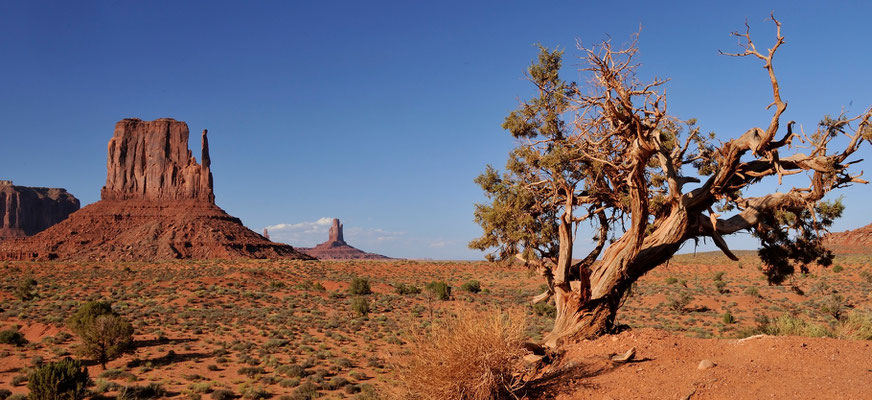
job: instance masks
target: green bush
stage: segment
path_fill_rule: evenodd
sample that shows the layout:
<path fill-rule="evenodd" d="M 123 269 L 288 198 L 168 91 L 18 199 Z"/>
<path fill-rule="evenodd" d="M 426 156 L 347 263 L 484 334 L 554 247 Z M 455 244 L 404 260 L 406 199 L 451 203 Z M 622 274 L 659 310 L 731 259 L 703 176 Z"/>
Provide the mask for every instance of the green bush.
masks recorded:
<path fill-rule="evenodd" d="M 111 309 L 111 305 L 107 302 L 92 302 L 87 303 L 74 313 L 67 321 L 67 326 L 82 340 L 80 350 L 83 355 L 93 358 L 105 368 L 108 361 L 117 357 L 129 349 L 132 344 L 133 329 L 131 325 Z"/>
<path fill-rule="evenodd" d="M 22 278 L 16 287 L 15 292 L 16 297 L 23 301 L 27 301 L 33 299 L 35 296 L 37 281 L 32 278 Z"/>
<path fill-rule="evenodd" d="M 355 297 L 351 302 L 351 307 L 355 314 L 359 316 L 365 316 L 371 311 L 369 302 L 366 298 L 360 297 Z"/>
<path fill-rule="evenodd" d="M 836 264 L 833 268 L 833 272 L 838 273 L 842 271 L 844 269 L 842 265 L 838 264 Z"/>
<path fill-rule="evenodd" d="M 0 400 L 5 400 L 12 395 L 12 392 L 10 390 L 6 389 L 0 389 Z"/>
<path fill-rule="evenodd" d="M 11 344 L 17 346 L 22 346 L 28 343 L 27 341 L 21 333 L 16 330 L 10 330 L 12 329 L 0 332 L 0 344 Z"/>
<path fill-rule="evenodd" d="M 744 292 L 746 295 L 758 297 L 760 296 L 759 291 L 757 287 L 751 286 L 752 287 L 747 287 Z"/>
<path fill-rule="evenodd" d="M 32 372 L 28 378 L 29 400 L 54 400 L 58 399 L 71 400 L 79 400 L 85 398 L 90 381 L 87 369 L 78 361 L 68 357 L 58 362 L 45 364 Z"/>
<path fill-rule="evenodd" d="M 735 318 L 728 309 L 722 316 L 722 320 L 724 324 L 728 325 L 732 324 L 736 322 Z"/>
<path fill-rule="evenodd" d="M 534 313 L 539 316 L 546 316 L 550 318 L 555 318 L 556 314 L 556 307 L 551 300 L 546 302 L 544 301 L 532 304 L 532 308 Z"/>
<path fill-rule="evenodd" d="M 667 297 L 667 305 L 672 311 L 682 312 L 686 311 L 686 308 L 694 298 L 691 294 L 685 292 L 680 294 L 677 296 L 671 296 L 671 295 Z"/>
<path fill-rule="evenodd" d="M 355 277 L 352 281 L 349 288 L 349 293 L 353 295 L 367 295 L 372 293 L 368 279 L 363 278 Z"/>
<path fill-rule="evenodd" d="M 214 400 L 231 400 L 235 398 L 235 395 L 233 391 L 226 389 L 220 389 L 211 393 L 210 397 Z"/>
<path fill-rule="evenodd" d="M 665 283 L 668 284 L 674 284 L 678 282 L 678 279 L 675 277 L 669 277 L 665 279 Z"/>
<path fill-rule="evenodd" d="M 410 295 L 419 294 L 421 291 L 421 289 L 412 285 L 398 284 L 394 285 L 396 293 L 400 295 Z"/>
<path fill-rule="evenodd" d="M 427 289 L 434 298 L 445 301 L 450 299 L 451 293 L 451 287 L 447 283 L 440 281 L 434 281 L 427 284 L 426 287 Z"/>
<path fill-rule="evenodd" d="M 116 400 L 139 400 L 159 398 L 166 396 L 167 392 L 159 383 L 151 383 L 145 386 L 133 385 L 125 387 L 121 390 Z"/>
<path fill-rule="evenodd" d="M 461 289 L 471 293 L 479 293 L 481 290 L 481 285 L 479 281 L 475 280 L 471 280 L 462 284 Z"/>

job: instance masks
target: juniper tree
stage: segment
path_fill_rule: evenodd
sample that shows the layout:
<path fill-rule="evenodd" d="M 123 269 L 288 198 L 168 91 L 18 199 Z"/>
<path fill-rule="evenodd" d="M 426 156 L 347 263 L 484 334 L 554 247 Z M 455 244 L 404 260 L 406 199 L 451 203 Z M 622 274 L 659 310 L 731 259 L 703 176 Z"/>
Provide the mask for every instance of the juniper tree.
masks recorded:
<path fill-rule="evenodd" d="M 483 235 L 469 244 L 472 248 L 494 251 L 488 257 L 520 260 L 543 275 L 548 289 L 532 300 L 536 302 L 554 298 L 557 310 L 553 329 L 545 343 L 555 347 L 560 340 L 594 336 L 610 331 L 623 298 L 636 280 L 674 255 L 685 242 L 708 238 L 731 259 L 737 260 L 723 237 L 748 230 L 759 240 L 763 271 L 771 284 L 781 283 L 790 273 L 811 263 L 830 264 L 834 255 L 823 246 L 822 237 L 843 209 L 840 201 L 825 201 L 825 194 L 863 180 L 849 172 L 850 156 L 872 138 L 871 109 L 858 116 L 825 117 L 811 134 L 794 131 L 794 121 L 781 122 L 788 103 L 782 99 L 773 64 L 774 56 L 784 41 L 780 22 L 772 17 L 777 32 L 774 45 L 762 53 L 751 39 L 750 28 L 732 34 L 740 39 L 742 51 L 728 56 L 758 58 L 768 73 L 772 96 L 772 117 L 764 127 L 754 127 L 727 142 L 717 142 L 715 134 L 703 135 L 694 120 L 683 121 L 667 112 L 662 78 L 642 83 L 636 75 L 636 39 L 624 48 L 615 48 L 607 41 L 590 48 L 581 47 L 585 85 L 563 81 L 559 75 L 563 53 L 541 47 L 538 58 L 528 69 L 528 79 L 536 86 L 537 94 L 508 115 L 503 126 L 519 143 L 510 153 L 504 173 L 489 166 L 477 179 L 489 202 L 476 205 L 475 220 L 483 227 Z M 576 258 L 572 250 L 579 226 L 590 226 L 593 232 L 593 250 Z M 761 187 L 777 179 L 778 192 L 750 197 L 747 189 L 755 185 Z M 809 177 L 807 184 L 792 185 L 804 176 Z"/>

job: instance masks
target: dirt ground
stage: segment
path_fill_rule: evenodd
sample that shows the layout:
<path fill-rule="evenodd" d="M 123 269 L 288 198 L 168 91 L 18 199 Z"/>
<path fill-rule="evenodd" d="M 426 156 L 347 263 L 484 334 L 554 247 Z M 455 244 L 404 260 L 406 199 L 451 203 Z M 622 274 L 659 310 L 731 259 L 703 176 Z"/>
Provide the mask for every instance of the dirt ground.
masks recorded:
<path fill-rule="evenodd" d="M 324 398 L 378 399 L 381 391 L 397 384 L 392 365 L 408 350 L 405 338 L 410 329 L 423 328 L 461 308 L 485 309 L 518 307 L 526 310 L 529 340 L 537 342 L 550 327 L 553 308 L 529 305 L 528 300 L 540 291 L 541 280 L 521 268 L 480 262 L 389 261 L 190 261 L 159 263 L 3 263 L 0 268 L 0 330 L 20 330 L 29 343 L 22 346 L 0 343 L 0 387 L 19 395 L 27 392 L 26 374 L 36 365 L 76 354 L 77 340 L 63 323 L 84 301 L 106 300 L 136 328 L 134 351 L 110 362 L 105 372 L 97 365 L 89 365 L 95 393 L 112 398 L 125 387 L 159 385 L 167 398 L 197 399 L 225 389 L 242 398 L 303 398 L 307 394 Z M 871 310 L 872 264 L 867 257 L 855 255 L 836 258 L 836 268 L 815 267 L 779 287 L 765 284 L 754 253 L 742 253 L 738 264 L 712 254 L 679 256 L 641 279 L 617 317 L 626 330 L 619 334 L 571 345 L 555 370 L 556 376 L 538 383 L 528 398 L 676 399 L 765 398 L 872 399 L 872 351 L 870 341 L 778 336 L 755 336 L 763 319 L 790 314 L 824 327 L 836 324 L 831 305 L 836 304 L 843 314 Z M 424 287 L 435 280 L 452 286 L 451 300 L 441 301 Z M 607 360 L 609 353 L 622 353 L 635 346 L 637 361 L 617 366 Z M 21 300 L 15 289 L 29 277 L 38 281 L 32 300 Z M 367 278 L 373 294 L 350 295 L 349 286 L 355 278 Z M 355 312 L 351 304 L 363 297 L 371 310 L 366 316 Z M 480 293 L 462 289 L 470 281 L 479 281 Z M 421 293 L 399 293 L 397 286 L 415 286 Z M 711 360 L 716 366 L 699 371 L 700 361 Z"/>

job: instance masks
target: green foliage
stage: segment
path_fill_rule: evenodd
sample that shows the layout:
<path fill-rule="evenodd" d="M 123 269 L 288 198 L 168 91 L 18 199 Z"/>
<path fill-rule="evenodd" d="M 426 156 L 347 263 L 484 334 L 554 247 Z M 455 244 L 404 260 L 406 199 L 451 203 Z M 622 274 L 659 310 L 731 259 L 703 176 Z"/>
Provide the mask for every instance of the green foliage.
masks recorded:
<path fill-rule="evenodd" d="M 400 295 L 413 295 L 421 293 L 421 289 L 413 285 L 408 285 L 401 283 L 394 285 L 395 292 Z"/>
<path fill-rule="evenodd" d="M 831 294 L 825 298 L 820 308 L 822 312 L 832 317 L 837 320 L 841 319 L 845 307 L 844 304 L 844 299 L 842 295 L 836 294 Z"/>
<path fill-rule="evenodd" d="M 757 287 L 751 286 L 746 288 L 744 292 L 745 294 L 750 296 L 759 297 L 760 295 L 759 290 Z"/>
<path fill-rule="evenodd" d="M 668 284 L 674 284 L 678 282 L 678 279 L 675 277 L 669 277 L 665 279 L 665 283 Z"/>
<path fill-rule="evenodd" d="M 83 355 L 93 358 L 105 368 L 107 362 L 119 356 L 129 349 L 132 344 L 133 327 L 112 309 L 108 302 L 88 302 L 83 306 L 67 320 L 67 326 L 82 340 L 80 349 Z"/>
<path fill-rule="evenodd" d="M 552 301 L 543 301 L 531 305 L 533 311 L 536 315 L 540 316 L 544 316 L 553 319 L 556 315 L 556 307 Z"/>
<path fill-rule="evenodd" d="M 349 293 L 353 295 L 367 295 L 372 293 L 368 279 L 363 278 L 355 277 L 352 281 L 349 288 Z"/>
<path fill-rule="evenodd" d="M 214 400 L 231 400 L 236 397 L 233 391 L 226 389 L 219 389 L 211 393 L 210 397 Z"/>
<path fill-rule="evenodd" d="M 122 388 L 116 400 L 140 400 L 161 398 L 166 396 L 167 392 L 160 383 L 149 383 L 147 386 L 133 385 Z"/>
<path fill-rule="evenodd" d="M 31 277 L 27 277 L 20 280 L 15 289 L 15 296 L 19 299 L 23 301 L 27 301 L 33 299 L 35 295 L 37 285 L 37 281 Z"/>
<path fill-rule="evenodd" d="M 354 297 L 351 302 L 351 307 L 355 314 L 359 316 L 366 316 L 370 311 L 370 305 L 367 299 L 363 297 Z"/>
<path fill-rule="evenodd" d="M 17 346 L 22 346 L 28 343 L 27 341 L 21 333 L 16 330 L 10 330 L 12 329 L 0 332 L 0 344 L 11 344 Z"/>
<path fill-rule="evenodd" d="M 440 281 L 432 281 L 426 285 L 426 288 L 430 294 L 430 295 L 439 300 L 446 301 L 450 299 L 451 295 L 451 287 L 447 283 Z"/>
<path fill-rule="evenodd" d="M 8 398 L 12 395 L 12 392 L 10 390 L 6 389 L 0 389 L 0 400 L 5 400 Z"/>
<path fill-rule="evenodd" d="M 789 276 L 794 273 L 797 265 L 804 274 L 808 272 L 807 264 L 816 263 L 825 266 L 831 266 L 835 255 L 824 246 L 822 235 L 845 210 L 841 198 L 833 201 L 820 201 L 812 211 L 804 204 L 778 210 L 765 215 L 761 223 L 775 229 L 754 230 L 753 234 L 760 239 L 762 247 L 757 252 L 765 266 L 763 270 L 770 284 L 780 284 Z"/>
<path fill-rule="evenodd" d="M 78 361 L 70 358 L 66 358 L 61 361 L 45 364 L 32 372 L 28 379 L 29 399 L 34 400 L 77 400 L 85 398 L 90 381 L 87 369 Z"/>
<path fill-rule="evenodd" d="M 833 272 L 838 273 L 844 270 L 843 266 L 841 264 L 837 264 L 832 268 Z"/>
<path fill-rule="evenodd" d="M 727 325 L 728 325 L 732 324 L 736 322 L 735 318 L 728 309 L 723 315 L 722 313 L 722 322 Z"/>
<path fill-rule="evenodd" d="M 471 280 L 466 282 L 461 285 L 461 289 L 471 293 L 479 293 L 481 290 L 481 285 L 479 281 L 475 280 Z"/>
<path fill-rule="evenodd" d="M 685 312 L 687 307 L 694 298 L 691 294 L 686 292 L 683 292 L 677 295 L 671 295 L 667 297 L 667 307 L 674 311 L 681 312 Z"/>

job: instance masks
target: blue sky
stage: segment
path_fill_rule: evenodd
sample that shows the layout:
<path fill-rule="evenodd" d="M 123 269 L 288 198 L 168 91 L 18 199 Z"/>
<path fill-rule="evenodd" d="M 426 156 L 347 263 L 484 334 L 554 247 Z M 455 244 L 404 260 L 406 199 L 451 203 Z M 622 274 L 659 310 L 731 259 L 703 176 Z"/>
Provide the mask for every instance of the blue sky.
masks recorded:
<path fill-rule="evenodd" d="M 473 180 L 489 163 L 502 168 L 513 141 L 499 126 L 506 114 L 532 92 L 522 73 L 536 54 L 535 43 L 566 49 L 566 78 L 576 77 L 576 38 L 589 45 L 608 37 L 623 43 L 642 25 L 639 60 L 643 77 L 668 77 L 669 111 L 682 118 L 697 118 L 702 128 L 728 139 L 769 121 L 765 106 L 771 101 L 766 76 L 757 60 L 720 57 L 716 50 L 734 50 L 736 41 L 727 34 L 742 27 L 747 18 L 760 45 L 770 45 L 774 30 L 765 20 L 772 9 L 783 23 L 786 40 L 775 63 L 789 108 L 785 118 L 797 120 L 808 132 L 824 114 L 859 113 L 872 104 L 868 21 L 872 7 L 869 2 L 724 2 L 625 2 L 619 10 L 602 2 L 576 1 L 463 1 L 180 2 L 174 1 L 0 2 L 0 179 L 12 179 L 19 185 L 65 187 L 86 204 L 97 201 L 106 175 L 106 146 L 115 122 L 126 117 L 149 119 L 171 117 L 186 121 L 193 133 L 209 128 L 217 204 L 257 231 L 284 223 L 272 236 L 303 247 L 326 240 L 325 218 L 342 218 L 348 242 L 362 249 L 397 257 L 451 259 L 480 258 L 483 254 L 465 247 L 481 230 L 473 221 L 473 204 L 485 199 Z M 848 210 L 836 229 L 856 228 L 872 221 L 865 203 L 872 193 L 869 185 L 844 191 Z M 736 248 L 753 248 L 751 240 L 739 237 L 731 241 Z M 191 147 L 200 146 L 194 134 Z"/>

